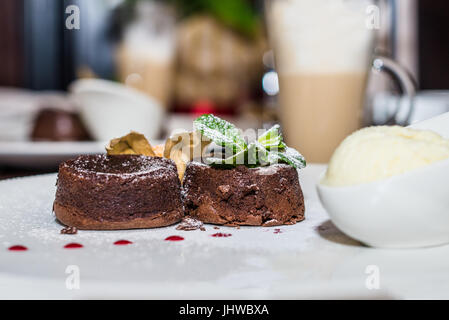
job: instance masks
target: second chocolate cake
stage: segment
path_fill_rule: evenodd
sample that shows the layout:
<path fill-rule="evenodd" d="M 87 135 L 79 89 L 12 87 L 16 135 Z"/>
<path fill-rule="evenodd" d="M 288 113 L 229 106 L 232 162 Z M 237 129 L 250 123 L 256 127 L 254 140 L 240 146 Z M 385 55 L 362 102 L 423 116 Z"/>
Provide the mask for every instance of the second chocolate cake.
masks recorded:
<path fill-rule="evenodd" d="M 59 221 L 66 225 L 80 229 L 92 229 L 101 230 L 147 228 L 160 227 L 170 225 L 180 221 L 184 214 L 180 195 L 181 187 L 175 164 L 172 160 L 162 158 L 132 155 L 118 155 L 114 156 L 100 155 L 85 155 L 65 162 L 60 165 L 57 183 L 56 197 L 54 203 L 54 212 Z"/>
<path fill-rule="evenodd" d="M 249 168 L 242 165 L 231 169 L 218 168 L 197 162 L 191 162 L 187 165 L 183 185 L 183 200 L 186 214 L 196 218 L 206 223 L 229 225 L 252 225 L 273 226 L 287 224 L 292 224 L 304 220 L 304 200 L 298 177 L 297 169 L 285 164 L 275 164 L 267 167 Z"/>

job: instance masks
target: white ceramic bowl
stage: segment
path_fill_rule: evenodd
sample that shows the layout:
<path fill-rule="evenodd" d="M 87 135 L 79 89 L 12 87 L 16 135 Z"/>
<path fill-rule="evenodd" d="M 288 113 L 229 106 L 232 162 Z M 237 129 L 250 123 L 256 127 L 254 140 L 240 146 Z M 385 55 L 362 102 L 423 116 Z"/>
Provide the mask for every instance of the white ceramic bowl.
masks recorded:
<path fill-rule="evenodd" d="M 439 245 L 449 243 L 449 158 L 412 171 L 386 179 L 374 182 L 342 187 L 330 187 L 318 183 L 317 190 L 321 201 L 335 225 L 346 234 L 370 246 L 389 248 L 407 248 Z"/>
<path fill-rule="evenodd" d="M 82 79 L 74 82 L 70 87 L 71 96 L 78 103 L 81 117 L 88 129 L 97 141 L 105 141 L 122 136 L 128 133 L 132 130 L 142 133 L 149 139 L 157 139 L 164 114 L 164 109 L 157 100 L 134 89 L 115 82 L 97 79 Z"/>

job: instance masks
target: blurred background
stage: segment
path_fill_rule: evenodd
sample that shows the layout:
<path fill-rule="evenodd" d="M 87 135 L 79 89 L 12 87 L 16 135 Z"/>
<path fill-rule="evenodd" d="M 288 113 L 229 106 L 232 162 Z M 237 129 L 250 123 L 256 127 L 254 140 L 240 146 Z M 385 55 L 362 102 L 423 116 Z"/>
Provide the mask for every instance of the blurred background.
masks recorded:
<path fill-rule="evenodd" d="M 175 129 L 191 129 L 192 119 L 202 113 L 213 113 L 234 122 L 240 128 L 263 128 L 278 122 L 291 126 L 285 118 L 290 115 L 306 119 L 307 114 L 289 111 L 282 116 L 278 71 L 275 65 L 276 41 L 283 34 L 270 22 L 268 9 L 274 1 L 248 0 L 30 0 L 0 0 L 0 149 L 0 178 L 55 170 L 55 165 L 32 166 L 34 159 L 29 155 L 31 148 L 39 148 L 32 154 L 54 152 L 47 144 L 35 145 L 40 142 L 90 142 L 103 142 L 124 131 L 132 129 L 143 132 L 152 140 L 162 140 Z M 414 113 L 406 120 L 410 123 L 449 111 L 449 54 L 449 2 L 442 0 L 384 0 L 372 2 L 379 10 L 379 24 L 376 28 L 373 52 L 389 57 L 402 66 L 416 83 L 417 94 L 414 98 Z M 364 125 L 385 123 L 398 105 L 409 103 L 402 101 L 403 92 L 386 73 L 372 72 L 369 76 L 364 102 Z M 302 142 L 296 142 L 294 129 L 284 130 L 285 138 L 301 151 Z M 320 157 L 307 150 L 313 162 L 326 162 L 327 156 Z M 85 150 L 77 144 L 72 153 L 93 152 L 92 145 Z M 28 157 L 26 162 L 17 161 L 18 157 Z"/>

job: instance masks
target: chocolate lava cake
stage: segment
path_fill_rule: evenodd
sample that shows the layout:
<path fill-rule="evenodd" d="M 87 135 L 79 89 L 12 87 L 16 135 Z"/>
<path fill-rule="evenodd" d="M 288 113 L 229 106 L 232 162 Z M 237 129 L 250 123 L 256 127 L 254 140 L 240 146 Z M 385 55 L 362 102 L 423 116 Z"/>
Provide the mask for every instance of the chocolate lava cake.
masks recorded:
<path fill-rule="evenodd" d="M 242 165 L 231 169 L 219 168 L 196 162 L 190 162 L 187 166 L 183 182 L 183 197 L 185 213 L 206 223 L 229 225 L 238 225 L 273 226 L 287 224 L 292 224 L 304 220 L 304 200 L 296 169 L 289 165 L 283 164 L 274 164 L 266 167 L 250 168 Z"/>
<path fill-rule="evenodd" d="M 84 155 L 62 163 L 59 168 L 56 196 L 54 203 L 54 212 L 58 220 L 68 226 L 84 229 L 107 230 L 161 227 L 173 224 L 181 220 L 184 214 L 181 196 L 181 187 L 175 163 L 171 160 L 163 158 L 132 155 Z"/>
<path fill-rule="evenodd" d="M 57 109 L 45 108 L 40 111 L 34 121 L 34 126 L 31 133 L 31 139 L 34 141 L 84 141 L 91 140 L 89 133 L 83 124 L 77 113 Z"/>

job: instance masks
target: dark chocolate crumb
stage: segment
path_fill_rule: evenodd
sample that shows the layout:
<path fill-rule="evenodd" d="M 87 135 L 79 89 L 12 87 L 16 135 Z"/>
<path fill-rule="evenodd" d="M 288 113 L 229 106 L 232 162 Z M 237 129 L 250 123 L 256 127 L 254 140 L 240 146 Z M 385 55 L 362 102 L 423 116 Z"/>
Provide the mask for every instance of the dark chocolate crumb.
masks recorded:
<path fill-rule="evenodd" d="M 189 231 L 195 230 L 203 228 L 203 224 L 201 221 L 191 217 L 187 216 L 183 218 L 183 219 L 176 228 L 176 230 Z"/>
<path fill-rule="evenodd" d="M 72 227 L 68 226 L 66 227 L 62 229 L 61 229 L 60 233 L 63 234 L 77 234 L 78 231 L 76 227 Z"/>

